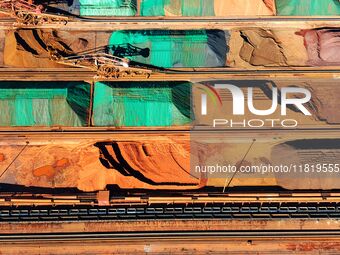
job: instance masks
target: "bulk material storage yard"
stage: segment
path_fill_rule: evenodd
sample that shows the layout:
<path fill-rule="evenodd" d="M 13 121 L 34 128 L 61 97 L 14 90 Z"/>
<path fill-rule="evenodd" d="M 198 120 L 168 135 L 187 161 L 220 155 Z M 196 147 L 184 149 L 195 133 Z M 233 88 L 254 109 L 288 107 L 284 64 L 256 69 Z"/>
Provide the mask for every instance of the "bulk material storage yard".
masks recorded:
<path fill-rule="evenodd" d="M 258 28 L 236 28 L 228 31 L 218 30 L 139 30 L 124 30 L 86 33 L 85 31 L 59 31 L 52 29 L 18 29 L 14 31 L 4 31 L 0 36 L 0 62 L 8 67 L 49 68 L 55 68 L 68 67 L 50 59 L 50 54 L 47 45 L 52 45 L 63 56 L 73 56 L 85 51 L 90 51 L 97 48 L 101 49 L 122 47 L 126 52 L 121 55 L 147 67 L 161 68 L 202 67 L 227 67 L 253 69 L 268 67 L 335 66 L 339 64 L 340 49 L 339 39 L 340 32 L 339 28 L 328 28 L 321 27 L 313 29 L 285 28 L 266 29 Z M 126 45 L 137 47 L 142 51 L 131 54 Z M 115 53 L 111 49 L 109 53 Z"/>
<path fill-rule="evenodd" d="M 246 15 L 251 16 L 257 15 L 262 16 L 274 15 L 283 16 L 315 16 L 340 15 L 340 4 L 338 0 L 254 0 L 250 1 L 246 0 L 139 0 L 124 0 L 104 1 L 92 0 L 80 0 L 77 6 L 80 10 L 80 14 L 86 16 L 132 16 L 136 15 L 147 16 L 227 16 L 233 15 L 238 16 Z"/>

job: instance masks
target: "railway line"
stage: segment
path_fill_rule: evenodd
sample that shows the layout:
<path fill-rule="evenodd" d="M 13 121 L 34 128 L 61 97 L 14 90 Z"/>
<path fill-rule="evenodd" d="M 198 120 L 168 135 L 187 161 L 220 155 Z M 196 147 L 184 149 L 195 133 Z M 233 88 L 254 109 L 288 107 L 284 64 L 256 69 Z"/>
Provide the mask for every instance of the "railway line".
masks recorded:
<path fill-rule="evenodd" d="M 209 68 L 181 69 L 161 71 L 153 72 L 149 78 L 135 77 L 123 77 L 107 79 L 97 77 L 95 72 L 78 68 L 40 69 L 4 68 L 0 68 L 0 77 L 2 81 L 84 81 L 140 81 L 190 81 L 197 82 L 205 80 L 222 79 L 252 79 L 250 80 L 268 78 L 301 78 L 336 79 L 340 79 L 340 69 L 336 67 L 328 67 L 320 69 L 320 68 L 311 67 L 309 68 L 295 68 L 287 69 L 283 68 L 255 70 L 249 70 L 229 68 Z"/>
<path fill-rule="evenodd" d="M 96 17 L 90 18 L 80 18 L 71 21 L 65 28 L 70 27 L 70 28 L 80 30 L 85 24 L 92 29 L 93 27 L 96 31 L 112 29 L 114 30 L 131 29 L 135 29 L 139 26 L 144 29 L 162 29 L 183 30 L 183 21 L 186 25 L 186 29 L 221 29 L 225 30 L 247 28 L 251 27 L 272 28 L 289 28 L 293 27 L 306 28 L 310 28 L 313 26 L 323 26 L 338 27 L 340 24 L 340 19 L 337 17 L 308 17 L 307 19 L 304 17 L 264 17 L 253 17 L 249 18 L 239 17 L 226 18 L 212 17 L 205 18 L 189 17 L 172 18 L 166 17 L 159 18 L 159 17 L 152 18 L 146 17 L 141 18 L 137 17 L 109 20 L 111 19 L 104 19 Z"/>
<path fill-rule="evenodd" d="M 298 233 L 294 231 L 261 231 L 210 231 L 200 232 L 184 231 L 182 232 L 170 231 L 143 233 L 144 232 L 132 233 L 127 232 L 119 234 L 112 232 L 105 233 L 79 234 L 19 235 L 7 235 L 1 236 L 1 244 L 0 251 L 10 252 L 12 254 L 21 254 L 22 250 L 35 254 L 50 254 L 50 250 L 55 254 L 69 254 L 76 250 L 78 254 L 134 254 L 138 253 L 149 254 L 264 254 L 324 254 L 331 255 L 338 254 L 339 248 L 339 237 L 337 231 L 302 231 Z"/>
<path fill-rule="evenodd" d="M 238 142 L 242 141 L 251 143 L 256 138 L 256 143 L 280 141 L 302 139 L 315 139 L 316 136 L 319 139 L 335 139 L 339 137 L 340 131 L 338 127 L 322 127 L 310 129 L 303 129 L 305 128 L 291 130 L 277 129 L 278 130 L 260 129 L 253 130 L 249 129 L 210 130 L 212 129 L 193 131 L 188 129 L 170 130 L 165 129 L 151 130 L 131 129 L 123 130 L 119 129 L 99 130 L 96 128 L 85 128 L 81 131 L 67 131 L 67 129 L 61 129 L 58 131 L 49 130 L 42 131 L 37 130 L 35 131 L 22 129 L 22 131 L 9 131 L 9 129 L 0 131 L 0 146 L 5 146 L 9 144 L 22 146 L 28 143 L 31 145 L 42 145 L 47 143 L 73 144 L 74 141 L 81 142 L 95 143 L 99 141 L 144 141 L 155 142 L 160 140 L 169 141 L 173 139 L 178 142 L 181 141 L 190 142 L 191 137 L 194 140 L 199 138 L 211 139 L 216 138 L 221 140 L 222 137 L 230 142 Z"/>
<path fill-rule="evenodd" d="M 34 138 L 32 139 L 56 138 L 60 137 L 61 132 L 65 139 L 79 138 L 82 139 L 93 139 L 109 137 L 111 135 L 122 136 L 123 140 L 125 135 L 133 135 L 140 136 L 141 133 L 147 136 L 158 135 L 182 135 L 184 136 L 194 132 L 199 133 L 212 133 L 211 128 L 193 130 L 188 126 L 175 127 L 149 127 L 145 128 L 137 127 L 122 127 L 124 128 L 116 127 L 88 127 L 78 128 L 76 127 L 72 128 L 64 127 L 60 128 L 56 127 L 51 129 L 45 128 L 39 129 L 39 127 L 33 127 L 29 128 L 23 127 L 13 130 L 2 127 L 0 130 L 0 135 L 9 138 Z M 317 126 L 314 128 L 302 128 L 294 129 L 294 133 L 288 129 L 273 128 L 253 129 L 239 129 L 235 128 L 231 129 L 213 129 L 215 134 L 221 133 L 235 137 L 252 137 L 265 132 L 267 136 L 274 136 L 278 135 L 282 136 L 289 135 L 296 137 L 300 135 L 312 136 L 318 133 L 320 138 L 331 137 L 340 133 L 340 128 L 337 126 L 331 127 Z M 329 131 L 325 134 L 319 134 L 320 131 Z M 239 134 L 234 134 L 236 130 Z"/>
<path fill-rule="evenodd" d="M 109 205 L 135 205 L 174 204 L 192 204 L 199 203 L 203 204 L 207 203 L 250 202 L 275 202 L 279 203 L 286 202 L 336 202 L 340 201 L 340 195 L 339 191 L 316 191 L 275 191 L 274 187 L 270 192 L 260 188 L 253 188 L 246 191 L 233 191 L 223 193 L 218 189 L 208 190 L 204 189 L 196 191 L 177 191 L 175 192 L 163 191 L 162 195 L 155 195 L 156 191 L 145 191 L 127 190 L 113 191 L 108 201 Z M 94 192 L 90 193 L 78 193 L 72 192 L 56 194 L 52 193 L 43 193 L 41 188 L 39 192 L 30 192 L 16 191 L 18 192 L 2 191 L 0 194 L 0 205 L 5 206 L 12 206 L 16 204 L 20 205 L 44 205 L 49 204 L 54 205 L 63 204 L 68 205 L 72 204 L 89 205 L 96 205 L 98 193 Z"/>
<path fill-rule="evenodd" d="M 68 233 L 60 234 L 47 234 L 41 235 L 37 234 L 27 235 L 29 234 L 17 235 L 0 235 L 0 243 L 8 242 L 9 241 L 17 243 L 43 240 L 46 241 L 75 241 L 77 240 L 81 241 L 92 240 L 108 240 L 108 239 L 120 241 L 126 241 L 128 238 L 136 241 L 148 239 L 149 241 L 154 240 L 191 240 L 195 241 L 202 240 L 213 240 L 217 238 L 232 239 L 238 238 L 247 239 L 251 238 L 257 240 L 267 238 L 273 238 L 277 239 L 288 238 L 307 238 L 305 237 L 314 238 L 340 238 L 340 231 L 330 230 L 327 231 L 323 230 L 318 231 L 314 230 L 312 231 L 207 231 L 169 232 L 159 232 L 137 233 L 78 233 L 66 234 Z"/>
<path fill-rule="evenodd" d="M 295 27 L 303 29 L 318 27 L 338 27 L 340 24 L 340 20 L 337 16 L 331 17 L 292 17 L 278 16 L 274 17 L 270 16 L 248 17 L 190 17 L 116 17 L 112 18 L 102 17 L 83 17 L 69 16 L 67 24 L 59 23 L 54 23 L 34 25 L 24 25 L 16 24 L 14 19 L 5 18 L 0 21 L 0 29 L 11 29 L 19 27 L 34 28 L 56 28 L 64 30 L 103 31 L 129 29 L 135 29 L 139 27 L 142 29 L 162 29 L 183 30 L 183 22 L 186 22 L 186 29 L 222 29 L 226 30 L 238 28 L 260 27 L 261 28 L 290 28 Z"/>

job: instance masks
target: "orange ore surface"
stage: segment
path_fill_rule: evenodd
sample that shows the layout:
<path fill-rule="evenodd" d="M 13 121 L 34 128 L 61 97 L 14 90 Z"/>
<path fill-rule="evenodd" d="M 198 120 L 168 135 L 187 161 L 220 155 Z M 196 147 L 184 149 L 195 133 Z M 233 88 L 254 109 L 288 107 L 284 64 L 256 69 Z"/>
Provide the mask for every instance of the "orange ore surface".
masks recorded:
<path fill-rule="evenodd" d="M 192 176 L 189 171 L 190 163 L 189 142 L 160 141 L 154 142 L 145 141 L 140 142 L 126 141 L 116 142 L 108 141 L 100 142 L 89 140 L 78 142 L 67 140 L 62 142 L 47 144 L 43 142 L 39 145 L 29 145 L 8 169 L 4 173 L 0 179 L 0 183 L 51 188 L 77 188 L 84 191 L 104 190 L 107 185 L 116 185 L 122 188 L 132 189 L 136 188 L 159 189 L 195 189 L 200 187 L 200 178 Z M 5 169 L 23 146 L 14 144 L 0 147 L 5 154 L 0 161 L 0 169 Z"/>

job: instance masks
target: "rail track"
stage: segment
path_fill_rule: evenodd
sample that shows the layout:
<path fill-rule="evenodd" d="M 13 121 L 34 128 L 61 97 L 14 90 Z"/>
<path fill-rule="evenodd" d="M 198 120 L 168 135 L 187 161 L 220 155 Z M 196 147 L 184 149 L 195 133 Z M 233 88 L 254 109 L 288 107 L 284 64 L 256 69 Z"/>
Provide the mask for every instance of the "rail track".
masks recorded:
<path fill-rule="evenodd" d="M 83 24 L 98 31 L 112 29 L 135 29 L 139 26 L 145 29 L 162 29 L 183 30 L 183 23 L 185 23 L 185 29 L 206 29 L 207 27 L 210 29 L 221 29 L 226 30 L 238 28 L 261 27 L 261 28 L 286 27 L 292 27 L 307 28 L 313 26 L 323 26 L 338 27 L 340 24 L 340 18 L 335 16 L 336 17 L 281 17 L 264 16 L 260 17 L 180 17 L 142 17 L 109 18 L 93 17 L 80 17 L 74 18 L 68 26 L 79 30 Z"/>
<path fill-rule="evenodd" d="M 16 254 L 22 254 L 23 250 L 31 254 L 50 254 L 52 250 L 54 254 L 69 254 L 75 251 L 79 254 L 184 254 L 263 254 L 325 254 L 332 255 L 339 254 L 339 232 L 329 230 L 283 231 L 277 230 L 265 231 L 261 230 L 251 231 L 168 231 L 158 232 L 154 231 L 144 232 L 125 232 L 89 233 L 35 234 L 8 234 L 0 236 L 0 251 L 5 253 Z"/>
<path fill-rule="evenodd" d="M 5 234 L 0 235 L 0 243 L 11 241 L 12 242 L 29 242 L 41 240 L 48 241 L 66 241 L 64 240 L 73 241 L 78 240 L 82 241 L 91 240 L 101 240 L 105 239 L 122 240 L 130 239 L 138 241 L 139 240 L 175 240 L 175 239 L 180 240 L 196 240 L 208 239 L 213 240 L 217 238 L 231 239 L 238 238 L 246 239 L 250 238 L 254 239 L 273 238 L 304 238 L 308 237 L 313 238 L 313 237 L 322 238 L 340 238 L 340 231 L 333 230 L 293 231 L 283 230 L 285 231 L 203 231 L 164 232 L 128 233 L 114 233 L 116 232 L 108 233 L 75 233 L 69 234 L 65 233 L 61 234 L 41 234 L 3 235 Z"/>
<path fill-rule="evenodd" d="M 226 30 L 238 28 L 260 27 L 263 28 L 290 28 L 294 27 L 302 29 L 320 27 L 324 26 L 331 27 L 338 27 L 340 24 L 340 20 L 337 16 L 304 17 L 278 16 L 240 17 L 168 17 L 114 17 L 110 18 L 106 17 L 81 17 L 73 15 L 71 16 L 66 16 L 69 21 L 66 25 L 55 23 L 56 24 L 23 25 L 15 24 L 15 19 L 3 18 L 5 19 L 0 20 L 0 28 L 7 29 L 11 29 L 20 27 L 31 28 L 57 28 L 69 30 L 102 31 L 129 29 L 135 29 L 138 27 L 142 27 L 142 29 L 162 29 L 183 30 L 183 22 L 186 23 L 185 29 L 222 29 Z"/>
<path fill-rule="evenodd" d="M 133 77 L 122 77 L 110 79 L 100 78 L 96 77 L 96 73 L 93 71 L 86 70 L 79 68 L 61 68 L 57 69 L 47 68 L 43 69 L 5 68 L 0 68 L 0 77 L 2 81 L 84 81 L 82 80 L 90 82 L 95 81 L 164 81 L 198 81 L 220 79 L 249 79 L 280 78 L 307 78 L 330 79 L 340 79 L 340 68 L 336 67 L 328 67 L 320 69 L 320 68 L 311 67 L 309 68 L 293 68 L 287 69 L 281 68 L 271 69 L 249 70 L 230 68 L 207 68 L 160 70 L 154 71 L 149 78 Z"/>
<path fill-rule="evenodd" d="M 293 21 L 297 22 L 316 21 L 340 21 L 340 18 L 337 16 L 244 16 L 214 17 L 210 17 L 206 16 L 202 17 L 150 17 L 146 16 L 140 17 L 136 16 L 132 17 L 113 17 L 89 16 L 85 17 L 79 16 L 73 16 L 73 21 L 80 21 L 93 22 L 91 21 L 100 22 L 112 21 L 135 22 L 156 22 L 160 21 L 165 22 L 177 22 L 177 21 L 190 23 L 195 22 L 200 22 L 205 23 L 210 21 L 221 22 L 236 22 L 234 23 L 250 22 L 277 21 Z"/>
<path fill-rule="evenodd" d="M 84 21 L 85 22 L 99 22 L 116 21 L 132 23 L 137 22 L 159 22 L 159 21 L 172 23 L 175 22 L 190 22 L 188 23 L 198 22 L 205 23 L 210 21 L 219 22 L 233 22 L 237 23 L 248 22 L 260 22 L 269 21 L 273 22 L 292 21 L 298 22 L 315 21 L 340 21 L 339 16 L 230 16 L 226 17 L 210 16 L 196 17 L 189 16 L 185 17 L 177 16 L 136 16 L 111 16 L 113 17 L 105 16 L 81 16 L 72 14 L 68 17 L 71 17 L 70 22 Z M 0 21 L 9 22 L 15 21 L 15 18 L 6 17 L 2 17 Z"/>
<path fill-rule="evenodd" d="M 112 205 L 136 205 L 145 204 L 149 205 L 156 204 L 180 204 L 211 203 L 216 202 L 220 203 L 235 202 L 300 202 L 340 202 L 340 191 L 314 190 L 316 191 L 284 191 L 271 188 L 271 192 L 260 187 L 257 189 L 248 189 L 248 191 L 243 191 L 235 190 L 223 193 L 219 189 L 215 188 L 210 190 L 204 189 L 197 191 L 163 191 L 163 195 L 159 195 L 157 191 L 121 190 L 114 190 L 108 202 Z M 65 190 L 59 194 L 44 192 L 42 187 L 39 192 L 27 192 L 28 186 L 25 191 L 0 191 L 0 206 L 11 206 L 16 204 L 21 205 L 44 205 L 51 204 L 55 205 L 60 204 L 67 204 L 96 205 L 97 197 L 97 192 L 84 192 L 78 193 Z"/>
<path fill-rule="evenodd" d="M 187 136 L 194 133 L 206 133 L 211 134 L 212 128 L 192 130 L 189 126 L 182 126 L 180 127 L 148 127 L 144 129 L 137 127 L 136 128 L 130 127 L 121 128 L 109 127 L 91 127 L 77 128 L 60 127 L 44 128 L 34 127 L 30 128 L 22 127 L 13 129 L 4 127 L 0 128 L 0 135 L 4 139 L 46 139 L 46 138 L 53 139 L 103 139 L 111 137 L 111 138 L 120 140 L 120 138 L 126 140 L 129 135 L 132 139 L 141 138 L 141 134 L 145 134 L 144 138 L 155 136 L 158 137 L 170 135 Z M 247 138 L 263 137 L 264 134 L 267 138 L 278 136 L 282 137 L 289 136 L 298 138 L 299 136 L 306 137 L 310 136 L 313 137 L 318 137 L 319 139 L 338 136 L 340 131 L 340 127 L 336 126 L 330 127 L 320 126 L 316 126 L 311 128 L 302 128 L 294 129 L 293 134 L 291 129 L 270 128 L 256 129 L 257 130 L 244 128 L 242 129 L 238 128 L 214 129 L 213 133 L 217 134 L 221 133 L 236 138 Z M 326 131 L 323 133 L 319 132 Z"/>

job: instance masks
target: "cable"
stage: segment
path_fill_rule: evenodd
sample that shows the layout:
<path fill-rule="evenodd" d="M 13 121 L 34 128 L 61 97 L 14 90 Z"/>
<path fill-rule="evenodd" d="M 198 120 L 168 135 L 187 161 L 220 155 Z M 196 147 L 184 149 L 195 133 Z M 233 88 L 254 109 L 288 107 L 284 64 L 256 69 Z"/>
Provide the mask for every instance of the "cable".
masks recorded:
<path fill-rule="evenodd" d="M 233 174 L 228 183 L 227 185 L 227 182 L 228 178 L 226 178 L 222 193 L 224 193 L 227 188 L 228 188 L 232 181 L 235 176 L 239 170 L 242 164 L 252 147 L 256 140 L 257 139 L 253 139 L 253 140 L 247 151 L 239 164 L 238 168 L 236 170 Z"/>
<path fill-rule="evenodd" d="M 6 172 L 10 167 L 16 160 L 26 148 L 29 144 L 29 141 L 26 141 L 26 144 L 17 155 L 11 162 L 3 172 L 1 173 L 0 178 L 1 180 L 1 178 Z"/>

